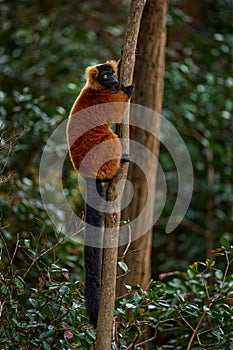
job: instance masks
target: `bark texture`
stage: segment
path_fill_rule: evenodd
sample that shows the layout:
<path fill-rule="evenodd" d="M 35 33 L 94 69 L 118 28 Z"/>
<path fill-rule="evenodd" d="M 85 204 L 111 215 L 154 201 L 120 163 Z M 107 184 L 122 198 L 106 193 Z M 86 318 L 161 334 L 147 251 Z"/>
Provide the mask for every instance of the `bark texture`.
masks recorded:
<path fill-rule="evenodd" d="M 150 108 L 157 112 L 153 125 L 150 126 L 158 135 L 160 126 L 160 121 L 159 114 L 162 108 L 165 53 L 166 33 L 167 0 L 148 0 L 144 9 L 138 40 L 138 49 L 139 51 L 136 63 L 134 80 L 136 87 L 133 102 Z M 131 243 L 125 261 L 131 272 L 128 274 L 118 278 L 117 289 L 117 295 L 120 296 L 126 294 L 125 284 L 133 285 L 140 284 L 144 289 L 148 284 L 151 277 L 151 257 L 152 229 L 137 240 Z M 156 173 L 151 171 L 151 167 L 139 153 L 137 163 L 142 165 L 143 173 L 137 165 L 130 163 L 129 170 L 128 180 L 133 184 L 135 193 L 134 198 L 130 205 L 124 210 L 122 215 L 123 219 L 131 221 L 138 216 L 144 207 L 147 199 L 148 190 L 152 191 L 155 196 Z M 130 138 L 142 144 L 148 149 L 158 158 L 159 153 L 159 143 L 157 139 L 145 131 L 135 127 L 131 127 L 130 132 Z M 143 227 L 145 222 L 152 222 L 154 208 L 152 204 L 139 223 L 139 228 L 143 233 Z M 149 190 L 147 187 L 146 177 L 150 178 L 153 184 Z M 124 249 L 119 249 L 119 255 L 121 256 Z"/>
<path fill-rule="evenodd" d="M 96 350 L 111 350 L 112 333 L 114 306 L 115 302 L 116 282 L 118 244 L 118 240 L 121 212 L 121 199 L 124 189 L 123 181 L 122 181 L 116 192 L 116 185 L 120 180 L 124 180 L 127 178 L 128 168 L 128 163 L 124 163 L 120 171 L 110 184 L 107 193 L 107 201 L 118 199 L 114 212 L 110 214 L 106 214 L 105 225 L 105 246 L 110 246 L 110 248 L 105 248 L 103 252 L 102 279 L 99 313 L 98 319 L 97 330 Z M 126 86 L 131 84 L 133 75 L 135 59 L 135 52 L 142 13 L 146 0 L 132 0 L 127 24 L 121 68 L 121 82 Z M 118 132 L 120 138 L 129 139 L 129 130 L 128 125 L 120 125 Z M 123 153 L 128 153 L 129 146 L 127 141 L 122 145 L 123 149 Z M 110 234 L 108 228 L 112 229 Z"/>

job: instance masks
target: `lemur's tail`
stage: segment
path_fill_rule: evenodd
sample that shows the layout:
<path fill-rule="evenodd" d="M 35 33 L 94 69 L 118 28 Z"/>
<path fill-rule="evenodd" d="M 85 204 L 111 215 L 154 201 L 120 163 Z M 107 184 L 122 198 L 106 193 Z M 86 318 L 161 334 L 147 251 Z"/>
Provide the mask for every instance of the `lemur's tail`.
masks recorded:
<path fill-rule="evenodd" d="M 103 210 L 101 201 L 99 197 L 104 198 L 105 196 L 105 191 L 100 180 L 92 178 L 86 178 L 86 208 L 85 213 L 86 217 L 85 234 L 84 259 L 85 273 L 85 301 L 90 323 L 96 327 L 97 323 L 98 315 L 100 292 L 101 282 L 101 254 L 102 252 L 101 245 L 103 234 Z"/>

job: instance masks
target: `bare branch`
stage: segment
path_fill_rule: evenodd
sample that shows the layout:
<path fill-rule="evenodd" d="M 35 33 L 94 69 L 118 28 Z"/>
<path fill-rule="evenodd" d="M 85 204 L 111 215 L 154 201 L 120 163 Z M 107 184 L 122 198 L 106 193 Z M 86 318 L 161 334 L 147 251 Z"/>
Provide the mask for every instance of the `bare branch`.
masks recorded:
<path fill-rule="evenodd" d="M 114 213 L 107 214 L 105 218 L 105 227 L 110 228 L 112 233 L 108 234 L 109 230 L 105 230 L 105 240 L 107 240 L 107 246 L 112 248 L 105 248 L 103 253 L 102 276 L 102 281 L 97 331 L 96 350 L 109 349 L 111 348 L 112 333 L 112 326 L 115 300 L 116 280 L 119 229 L 120 225 L 121 200 L 124 189 L 124 180 L 126 180 L 128 171 L 128 163 L 125 162 L 122 166 L 119 172 L 110 184 L 107 192 L 106 199 L 109 201 L 118 198 L 118 207 Z M 142 14 L 146 0 L 132 0 L 128 20 L 126 31 L 121 68 L 121 83 L 125 84 L 126 86 L 132 83 L 135 59 L 135 53 Z M 122 149 L 123 153 L 129 154 L 129 125 L 122 123 L 118 129 L 119 138 L 124 138 L 126 142 L 122 143 Z M 116 189 L 117 182 L 118 183 L 117 192 Z"/>

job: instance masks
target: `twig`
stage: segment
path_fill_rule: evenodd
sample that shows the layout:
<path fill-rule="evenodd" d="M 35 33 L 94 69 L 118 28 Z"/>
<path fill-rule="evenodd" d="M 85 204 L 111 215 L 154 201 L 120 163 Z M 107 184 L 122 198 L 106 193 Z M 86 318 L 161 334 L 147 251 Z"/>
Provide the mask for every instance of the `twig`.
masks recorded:
<path fill-rule="evenodd" d="M 123 276 L 127 275 L 130 271 L 131 270 L 127 270 L 126 272 L 121 274 L 116 277 L 116 279 L 122 278 Z"/>
<path fill-rule="evenodd" d="M 123 260 L 127 257 L 133 253 L 134 253 L 140 250 L 139 248 L 131 250 L 124 256 L 122 254 L 122 257 L 120 257 L 120 260 Z"/>
<path fill-rule="evenodd" d="M 126 349 L 127 350 L 134 349 L 134 346 L 139 336 L 139 334 L 136 334 L 134 337 L 133 341 L 131 343 Z"/>
<path fill-rule="evenodd" d="M 178 312 L 181 318 L 188 327 L 194 332 L 194 328 L 192 326 L 185 318 L 182 314 L 180 310 L 178 310 Z"/>
<path fill-rule="evenodd" d="M 120 296 L 116 297 L 116 300 L 121 300 L 119 299 L 127 298 L 130 294 L 130 292 L 128 292 Z"/>
<path fill-rule="evenodd" d="M 64 238 L 56 243 L 52 246 L 45 250 L 40 252 L 39 255 L 32 259 L 32 261 L 30 265 L 26 271 L 23 276 L 23 279 L 25 279 L 25 278 L 31 269 L 34 264 L 42 257 L 46 254 L 53 250 L 61 244 L 65 242 L 66 241 L 66 237 L 64 237 Z M 76 234 L 82 231 L 82 227 L 78 232 L 74 233 Z"/>
<path fill-rule="evenodd" d="M 13 261 L 17 252 L 19 245 L 19 234 L 17 234 L 17 239 L 16 244 L 13 255 L 12 256 L 10 263 L 12 266 L 13 262 Z"/>
<path fill-rule="evenodd" d="M 13 274 L 14 276 L 11 262 L 11 257 L 6 243 L 5 239 L 2 234 L 0 229 L 0 239 L 2 240 L 4 247 L 6 251 L 7 256 L 9 263 L 11 274 L 13 279 Z"/>
<path fill-rule="evenodd" d="M 193 342 L 195 338 L 197 335 L 197 333 L 206 315 L 207 311 L 207 310 L 208 309 L 204 310 L 197 324 L 197 326 L 196 326 L 190 339 L 186 350 L 190 350 Z M 213 301 L 210 301 L 209 306 L 208 304 L 208 308 L 211 308 Z"/>
<path fill-rule="evenodd" d="M 152 337 L 148 339 L 146 339 L 146 340 L 136 344 L 137 347 L 145 344 L 148 343 L 157 338 L 157 327 L 155 330 L 155 335 Z"/>
<path fill-rule="evenodd" d="M 223 280 L 221 286 L 220 292 L 221 294 L 224 287 L 228 271 L 230 266 L 233 261 L 233 259 L 231 260 L 229 260 L 228 254 L 226 250 L 224 252 L 226 259 L 227 265 L 224 273 Z"/>
<path fill-rule="evenodd" d="M 126 256 L 127 252 L 128 251 L 132 241 L 131 238 L 132 240 L 131 227 L 129 223 L 128 228 L 129 232 L 129 236 L 128 243 L 123 253 L 122 258 L 123 260 L 125 256 Z"/>

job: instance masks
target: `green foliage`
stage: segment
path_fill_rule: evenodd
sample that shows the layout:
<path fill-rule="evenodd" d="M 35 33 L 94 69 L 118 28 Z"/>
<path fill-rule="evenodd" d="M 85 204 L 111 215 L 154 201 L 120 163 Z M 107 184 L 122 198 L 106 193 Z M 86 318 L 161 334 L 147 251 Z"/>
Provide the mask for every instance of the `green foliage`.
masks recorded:
<path fill-rule="evenodd" d="M 58 245 L 45 249 L 39 250 L 38 246 L 34 249 L 32 240 L 26 239 L 22 240 L 19 238 L 12 256 L 7 247 L 6 239 L 1 233 L 1 262 L 0 285 L 1 314 L 0 335 L 0 348 L 5 350 L 13 348 L 18 350 L 22 349 L 70 349 L 70 344 L 73 343 L 73 349 L 79 348 L 88 349 L 90 344 L 94 341 L 95 335 L 88 324 L 84 303 L 83 294 L 83 282 L 72 282 L 68 270 L 59 266 L 57 262 L 52 263 L 48 266 L 48 257 L 44 260 L 44 256 L 52 251 L 55 255 L 55 250 Z M 15 263 L 22 254 L 31 264 L 20 269 L 16 268 Z M 34 277 L 28 283 L 28 275 Z M 7 256 L 8 262 L 4 264 Z"/>
<path fill-rule="evenodd" d="M 140 350 L 144 343 L 150 343 L 153 349 L 182 349 L 187 347 L 207 349 L 218 349 L 227 348 L 233 342 L 232 332 L 233 304 L 232 299 L 233 275 L 228 274 L 233 260 L 233 248 L 227 239 L 222 237 L 220 242 L 222 247 L 213 251 L 213 259 L 202 262 L 194 262 L 185 272 L 177 271 L 160 274 L 160 281 L 152 281 L 146 291 L 139 286 L 126 286 L 128 293 L 125 297 L 116 301 L 115 318 L 116 335 L 113 340 L 113 349 L 121 350 L 130 348 Z M 46 251 L 33 250 L 30 240 L 19 240 L 12 255 L 8 250 L 5 238 L 1 233 L 1 254 L 8 257 L 8 265 L 1 266 L 0 283 L 1 317 L 0 332 L 0 349 L 57 349 L 61 350 L 76 349 L 88 349 L 95 344 L 95 333 L 88 323 L 83 296 L 83 282 L 72 282 L 68 270 L 59 266 L 58 261 L 49 265 L 43 261 L 43 256 L 51 251 L 55 253 L 56 247 L 52 247 Z M 31 263 L 27 269 L 15 269 L 14 262 L 19 254 L 25 253 L 30 257 Z M 218 259 L 224 259 L 224 270 L 220 270 L 217 266 Z M 27 278 L 30 274 L 37 277 L 29 283 Z"/>
<path fill-rule="evenodd" d="M 38 172 L 41 157 L 44 146 L 51 134 L 58 124 L 66 119 L 72 104 L 84 82 L 84 72 L 87 65 L 111 58 L 118 58 L 120 54 L 124 23 L 127 15 L 126 11 L 121 11 L 128 6 L 120 1 L 114 5 L 114 13 L 108 3 L 72 1 L 66 4 L 61 0 L 54 2 L 35 1 L 30 6 L 25 2 L 12 2 L 0 0 L 0 22 L 1 26 L 0 39 L 0 74 L 1 78 L 0 99 L 0 182 L 1 186 L 0 207 L 1 230 L 3 227 L 9 250 L 13 252 L 18 233 L 24 239 L 32 239 L 33 243 L 43 235 L 43 240 L 37 242 L 42 247 L 55 244 L 60 238 L 58 229 L 52 226 L 43 205 L 40 194 Z M 83 204 L 77 186 L 77 177 L 71 169 L 71 162 L 67 160 L 64 165 L 63 177 L 64 181 L 64 191 L 74 210 L 82 215 Z M 80 274 L 80 269 L 75 267 L 77 260 L 69 251 L 78 251 L 77 246 L 65 243 L 57 248 L 57 253 L 64 266 L 71 268 L 71 272 L 78 278 Z M 17 266 L 23 266 L 24 262 L 18 254 Z M 122 23 L 116 24 L 115 14 Z M 100 25 L 96 26 L 97 17 Z"/>
<path fill-rule="evenodd" d="M 194 188 L 192 200 L 188 211 L 181 225 L 168 236 L 164 238 L 164 224 L 172 211 L 177 195 L 177 180 L 175 164 L 162 144 L 160 150 L 160 161 L 166 177 L 168 189 L 166 205 L 157 229 L 154 240 L 153 266 L 155 266 L 154 275 L 162 272 L 161 268 L 167 270 L 171 269 L 175 265 L 184 268 L 187 263 L 187 251 L 189 259 L 196 260 L 209 255 L 209 251 L 222 235 L 232 239 L 233 226 L 232 221 L 232 175 L 231 166 L 233 155 L 233 124 L 231 118 L 233 113 L 232 92 L 232 42 L 230 12 L 230 2 L 226 0 L 217 2 L 207 1 L 194 4 L 191 9 L 191 2 L 186 2 L 181 7 L 179 1 L 171 2 L 168 20 L 168 45 L 166 61 L 163 111 L 163 115 L 170 120 L 183 138 L 191 156 L 194 173 Z M 200 7 L 206 10 L 201 12 Z"/>
<path fill-rule="evenodd" d="M 112 2 L 72 1 L 65 3 L 61 0 L 54 2 L 35 1 L 31 3 L 1 0 L 0 67 L 1 82 L 0 97 L 0 183 L 1 187 L 0 206 L 0 231 L 1 235 L 0 268 L 0 349 L 90 349 L 95 342 L 95 335 L 86 318 L 83 296 L 83 248 L 71 241 L 66 241 L 57 228 L 53 227 L 44 209 L 39 190 L 38 168 L 43 147 L 56 126 L 67 117 L 69 109 L 84 81 L 83 74 L 86 66 L 106 59 L 118 57 L 122 43 L 128 3 L 124 1 L 115 2 L 112 12 Z M 161 281 L 153 281 L 146 292 L 138 286 L 127 286 L 129 295 L 116 303 L 115 318 L 119 331 L 114 334 L 113 349 L 141 349 L 146 325 L 151 328 L 146 340 L 152 339 L 152 349 L 184 349 L 191 340 L 194 349 L 232 349 L 232 298 L 233 278 L 231 274 L 232 250 L 230 239 L 232 235 L 232 173 L 231 168 L 233 144 L 231 115 L 233 110 L 232 98 L 231 57 L 232 47 L 231 32 L 231 2 L 227 0 L 207 1 L 205 3 L 207 10 L 199 19 L 197 28 L 191 14 L 186 15 L 183 1 L 171 1 L 168 19 L 168 43 L 165 82 L 164 115 L 172 122 L 183 137 L 191 155 L 195 174 L 195 187 L 192 202 L 186 217 L 177 230 L 168 236 L 164 235 L 163 224 L 170 213 L 176 196 L 176 186 L 175 165 L 162 146 L 160 160 L 167 179 L 168 193 L 166 207 L 156 230 L 153 259 L 154 276 L 160 274 Z M 82 205 L 77 188 L 77 179 L 68 161 L 64 165 L 64 192 L 77 213 L 82 211 Z M 209 248 L 220 238 L 221 247 L 215 250 L 216 262 L 210 258 Z M 124 274 L 130 270 L 123 261 L 118 263 Z M 193 261 L 199 261 L 207 255 L 206 263 L 196 262 L 186 268 Z M 161 273 L 173 270 L 175 265 L 178 271 Z M 175 36 L 180 28 L 182 35 Z M 174 32 L 174 37 L 170 41 L 170 35 Z"/>
<path fill-rule="evenodd" d="M 1 280 L 2 288 L 3 312 L 4 317 L 2 322 L 0 348 L 3 349 L 27 349 L 31 348 L 46 349 L 69 349 L 69 339 L 72 339 L 79 347 L 88 348 L 88 344 L 94 340 L 90 336 L 91 329 L 88 332 L 84 329 L 83 325 L 86 320 L 84 315 L 84 308 L 82 300 L 79 290 L 81 289 L 79 284 L 73 284 L 69 282 L 65 282 L 59 283 L 52 280 L 44 281 L 41 279 L 36 288 L 32 288 L 30 292 L 26 292 L 23 283 L 20 279 L 16 278 L 12 281 L 8 281 L 5 285 Z"/>
<path fill-rule="evenodd" d="M 10 177 L 10 181 L 1 183 L 1 224 L 8 227 L 8 233 L 11 237 L 14 245 L 16 232 L 41 232 L 41 222 L 45 223 L 46 231 L 54 235 L 40 197 L 38 182 L 38 168 L 44 144 L 57 125 L 67 117 L 69 109 L 84 81 L 83 74 L 86 66 L 104 59 L 119 56 L 126 20 L 128 3 L 123 1 L 115 3 L 113 12 L 111 2 L 71 1 L 64 6 L 63 1 L 45 2 L 35 1 L 30 7 L 24 2 L 11 2 L 2 0 L 0 15 L 2 30 L 0 34 L 0 71 L 2 84 L 0 94 L 0 115 L 1 139 L 12 139 L 1 155 L 0 163 L 1 181 Z M 232 196 L 231 185 L 232 135 L 233 131 L 230 116 L 233 108 L 231 94 L 232 87 L 231 60 L 232 43 L 230 29 L 230 1 L 224 0 L 224 4 L 220 1 L 205 3 L 206 12 L 200 15 L 198 19 L 187 13 L 191 9 L 181 1 L 171 1 L 168 18 L 168 46 L 166 61 L 164 107 L 163 113 L 176 127 L 183 138 L 190 152 L 194 168 L 195 178 L 195 185 L 193 197 L 187 216 L 177 230 L 168 236 L 164 236 L 164 222 L 170 214 L 176 197 L 177 183 L 175 164 L 161 144 L 160 162 L 165 173 L 168 187 L 166 207 L 159 222 L 154 245 L 153 263 L 155 276 L 164 269 L 168 270 L 174 265 L 183 268 L 192 261 L 208 255 L 207 249 L 216 242 L 221 235 L 231 237 L 232 227 Z M 71 169 L 70 161 L 64 163 L 64 190 L 76 212 L 81 212 L 82 204 L 77 188 L 77 180 Z M 194 27 L 197 20 L 200 28 Z M 189 262 L 187 262 L 187 250 L 189 254 Z"/>
<path fill-rule="evenodd" d="M 161 274 L 160 279 L 164 281 L 152 281 L 148 289 L 143 291 L 139 286 L 126 286 L 129 293 L 129 298 L 125 297 L 121 300 L 117 301 L 115 314 L 119 329 L 117 337 L 113 344 L 113 349 L 141 349 L 142 344 L 151 343 L 151 349 L 210 349 L 217 349 L 230 348 L 233 340 L 232 326 L 233 312 L 232 292 L 233 284 L 233 275 L 228 274 L 230 266 L 233 261 L 233 247 L 226 238 L 222 236 L 221 241 L 223 247 L 212 251 L 216 258 L 212 260 L 207 259 L 205 263 L 201 262 L 194 262 L 185 272 L 177 271 Z M 225 257 L 224 271 L 218 268 L 216 262 L 221 257 Z M 148 330 L 145 326 L 149 326 L 150 332 L 143 338 Z"/>

